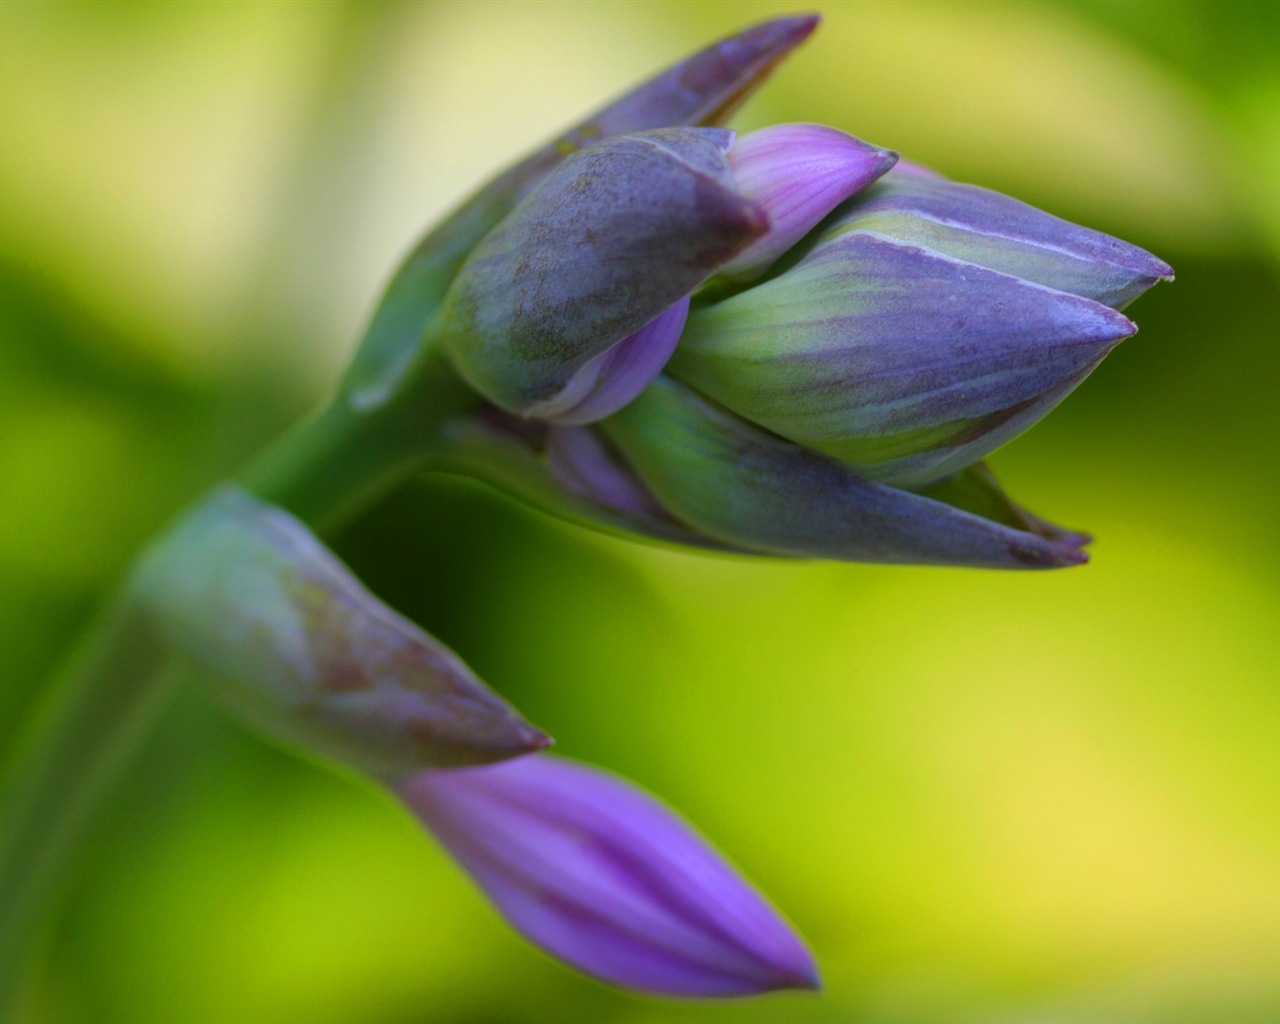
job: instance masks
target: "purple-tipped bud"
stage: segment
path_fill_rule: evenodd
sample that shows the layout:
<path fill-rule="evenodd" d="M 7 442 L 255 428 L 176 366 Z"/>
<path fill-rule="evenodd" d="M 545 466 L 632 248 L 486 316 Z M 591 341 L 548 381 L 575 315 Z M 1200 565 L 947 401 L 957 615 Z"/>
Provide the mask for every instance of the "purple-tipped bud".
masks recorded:
<path fill-rule="evenodd" d="M 598 415 L 621 396 L 636 393 L 662 366 L 647 352 L 637 359 L 624 354 L 602 382 L 599 358 L 679 303 L 767 229 L 767 219 L 753 203 L 734 191 L 725 153 L 732 135 L 719 129 L 666 129 L 615 138 L 573 155 L 473 250 L 446 297 L 439 324 L 445 346 L 462 375 L 495 405 L 521 415 L 570 413 L 585 402 Z M 670 338 L 660 329 L 654 349 L 662 354 Z"/>
<path fill-rule="evenodd" d="M 897 154 L 866 143 L 833 128 L 814 124 L 785 124 L 766 128 L 738 138 L 728 154 L 738 191 L 757 202 L 769 217 L 770 231 L 720 270 L 722 275 L 746 279 L 761 274 L 837 206 L 869 185 L 895 165 Z"/>
<path fill-rule="evenodd" d="M 663 375 L 636 401 L 601 426 L 652 494 L 678 519 L 707 536 L 730 546 L 764 553 L 850 561 L 1004 568 L 1052 568 L 1080 564 L 1088 559 L 1079 545 L 994 521 L 934 499 L 864 479 L 837 460 L 795 444 L 751 424 L 703 398 L 684 385 Z"/>
<path fill-rule="evenodd" d="M 554 957 L 602 981 L 648 993 L 688 997 L 733 997 L 789 988 L 816 988 L 819 984 L 813 959 L 793 930 L 761 896 L 685 822 L 651 796 L 614 776 L 593 768 L 543 755 L 485 768 L 419 774 L 400 783 L 396 791 L 465 868 L 515 928 Z"/>
<path fill-rule="evenodd" d="M 920 247 L 949 258 L 974 264 L 1121 309 L 1159 281 L 1173 279 L 1172 267 L 1152 254 L 1114 237 L 1062 220 L 1003 194 L 919 172 L 907 173 L 900 166 L 851 204 L 825 232 L 828 239 L 856 231 Z"/>
<path fill-rule="evenodd" d="M 977 461 L 1033 424 L 1078 385 L 1118 342 L 1137 330 L 1126 317 L 1103 304 L 876 234 L 855 231 L 826 240 L 786 273 L 692 314 L 671 372 L 732 410 L 786 438 L 838 458 L 869 479 L 917 488 Z"/>
<path fill-rule="evenodd" d="M 491 763 L 542 748 L 550 741 L 475 677 L 455 654 L 379 601 L 295 517 L 228 486 L 193 510 L 150 551 L 139 579 L 140 595 L 171 643 L 244 715 L 264 731 L 318 754 L 383 778 L 397 778 L 424 768 Z"/>

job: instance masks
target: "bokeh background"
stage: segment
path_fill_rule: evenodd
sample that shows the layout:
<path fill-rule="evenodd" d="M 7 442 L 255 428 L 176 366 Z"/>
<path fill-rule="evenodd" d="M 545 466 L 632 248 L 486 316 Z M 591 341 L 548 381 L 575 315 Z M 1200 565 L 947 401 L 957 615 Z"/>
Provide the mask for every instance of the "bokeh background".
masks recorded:
<path fill-rule="evenodd" d="M 757 562 L 634 546 L 562 525 L 468 482 L 430 479 L 406 488 L 335 541 L 340 552 L 376 590 L 454 647 L 572 754 L 623 771 L 682 809 L 759 883 L 810 939 L 825 969 L 826 993 L 723 1005 L 663 1004 L 616 993 L 558 967 L 512 935 L 408 816 L 369 787 L 299 760 L 245 733 L 200 692 L 181 693 L 89 844 L 26 1014 L 40 1024 L 412 1024 L 772 1022 L 1260 1022 L 1280 1021 L 1280 484 L 1280 186 L 1280 4 L 1183 2 L 826 4 L 826 26 L 737 120 L 746 128 L 780 120 L 820 120 L 1155 250 L 1179 272 L 1131 310 L 1142 328 L 1052 417 L 992 460 L 1011 491 L 1034 509 L 1098 535 L 1091 566 L 1048 575 Z M 0 742 L 4 743 L 131 552 L 172 514 L 322 398 L 337 376 L 390 270 L 421 229 L 508 161 L 653 70 L 743 24 L 788 10 L 772 3 L 314 4 L 5 3 L 0 10 Z"/>

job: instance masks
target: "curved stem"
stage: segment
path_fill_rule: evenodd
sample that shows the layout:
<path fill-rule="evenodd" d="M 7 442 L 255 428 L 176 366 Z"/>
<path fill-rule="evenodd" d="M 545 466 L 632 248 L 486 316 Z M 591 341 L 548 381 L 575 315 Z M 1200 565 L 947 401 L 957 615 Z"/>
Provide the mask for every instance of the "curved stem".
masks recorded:
<path fill-rule="evenodd" d="M 36 933 L 72 861 L 76 847 L 157 714 L 167 690 L 169 648 L 127 581 L 87 636 L 12 757 L 0 794 L 0 1020 L 8 1019 L 29 965 Z M 249 466 L 240 481 L 259 497 L 288 509 L 318 531 L 331 531 L 425 464 L 443 422 L 478 401 L 441 358 L 427 349 L 405 388 L 376 409 L 360 410 L 341 400 L 288 433 Z"/>

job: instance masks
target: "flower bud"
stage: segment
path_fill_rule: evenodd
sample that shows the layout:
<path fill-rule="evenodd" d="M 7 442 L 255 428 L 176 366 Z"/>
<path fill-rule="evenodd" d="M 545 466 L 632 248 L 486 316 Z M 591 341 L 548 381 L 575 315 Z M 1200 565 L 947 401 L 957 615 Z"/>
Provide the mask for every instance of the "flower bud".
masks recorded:
<path fill-rule="evenodd" d="M 685 822 L 649 795 L 613 775 L 579 764 L 542 755 L 490 767 L 419 774 L 398 784 L 397 792 L 483 889 L 502 914 L 533 943 L 577 969 L 611 984 L 667 996 L 719 997 L 751 995 L 777 989 L 818 987 L 816 968 L 801 940 L 769 904 Z"/>
<path fill-rule="evenodd" d="M 379 601 L 295 517 L 228 486 L 187 514 L 148 554 L 138 581 L 141 598 L 170 642 L 246 717 L 269 734 L 382 778 L 396 778 L 424 768 L 489 763 L 545 747 L 550 741 L 475 677 L 455 654 Z"/>
<path fill-rule="evenodd" d="M 401 385 L 423 350 L 423 335 L 453 277 L 472 248 L 491 230 L 567 156 L 617 135 L 667 127 L 721 124 L 768 76 L 771 70 L 814 31 L 820 18 L 808 15 L 771 20 L 730 36 L 665 70 L 605 107 L 491 181 L 419 242 L 397 271 L 375 313 L 343 385 L 344 396 L 357 408 L 368 409 L 385 403 Z"/>
<path fill-rule="evenodd" d="M 721 269 L 721 276 L 749 278 L 764 272 L 837 206 L 872 183 L 894 165 L 898 154 L 870 145 L 833 128 L 812 124 L 781 124 L 753 132 L 736 140 L 728 155 L 738 191 L 760 204 L 770 220 L 769 232 Z"/>
<path fill-rule="evenodd" d="M 728 408 L 786 438 L 838 458 L 867 479 L 920 487 L 971 464 L 1033 424 L 1078 385 L 1118 342 L 1137 330 L 1125 316 L 1100 303 L 871 232 L 850 231 L 823 238 L 809 254 L 776 278 L 693 313 L 670 372 Z"/>
<path fill-rule="evenodd" d="M 610 350 L 662 316 L 766 231 L 768 222 L 756 205 L 735 191 L 725 152 L 733 135 L 718 129 L 664 129 L 613 138 L 571 156 L 471 252 L 447 294 L 439 322 L 444 345 L 461 374 L 486 398 L 510 412 L 552 420 L 565 413 L 573 423 L 606 415 L 639 392 L 660 369 L 672 347 L 671 331 L 659 325 L 635 339 L 620 358 L 609 360 Z"/>
<path fill-rule="evenodd" d="M 998 192 L 901 169 L 887 175 L 843 211 L 824 231 L 824 239 L 833 239 L 849 233 L 867 233 L 1000 272 L 1121 309 L 1159 281 L 1173 279 L 1172 267 L 1147 252 L 1116 238 L 1070 223 Z"/>
<path fill-rule="evenodd" d="M 646 486 L 676 518 L 706 536 L 724 544 L 761 553 L 852 561 L 1004 568 L 1049 568 L 1080 564 L 1088 559 L 1066 532 L 1039 528 L 1029 519 L 1015 526 L 918 494 L 866 480 L 839 461 L 771 434 L 699 396 L 694 390 L 663 375 L 640 398 L 600 426 Z"/>

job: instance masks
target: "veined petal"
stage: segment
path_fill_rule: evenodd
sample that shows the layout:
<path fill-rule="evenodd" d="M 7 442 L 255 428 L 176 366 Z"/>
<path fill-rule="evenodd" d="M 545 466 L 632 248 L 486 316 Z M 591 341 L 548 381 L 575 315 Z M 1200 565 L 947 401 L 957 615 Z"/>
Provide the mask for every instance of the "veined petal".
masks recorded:
<path fill-rule="evenodd" d="M 378 600 L 296 518 L 229 485 L 198 506 L 150 550 L 139 578 L 139 593 L 163 633 L 240 712 L 266 732 L 379 777 L 392 778 L 428 767 L 489 763 L 546 747 L 550 741 L 472 674 L 454 653 Z"/>
<path fill-rule="evenodd" d="M 769 217 L 770 231 L 720 270 L 723 276 L 748 278 L 762 273 L 841 203 L 865 188 L 896 164 L 897 154 L 866 143 L 833 128 L 814 124 L 781 124 L 739 137 L 728 154 L 738 191 L 757 202 Z"/>
<path fill-rule="evenodd" d="M 734 192 L 724 154 L 725 134 L 719 129 L 666 129 L 612 139 L 572 156 L 473 251 L 452 285 L 441 313 L 444 346 L 462 375 L 493 404 L 524 416 L 570 397 L 569 407 L 576 403 L 576 377 L 587 365 L 681 301 L 766 230 L 768 222 L 752 202 Z"/>
<path fill-rule="evenodd" d="M 1117 343 L 1137 330 L 1125 316 L 1099 303 L 866 233 L 854 232 L 825 242 L 781 276 L 694 312 L 669 371 L 735 412 L 791 440 L 835 456 L 869 478 L 915 488 L 975 462 L 1030 425 L 1078 385 Z"/>
<path fill-rule="evenodd" d="M 1077 546 L 1004 525 L 918 494 L 867 481 L 836 460 L 787 441 L 745 421 L 665 375 L 658 378 L 639 399 L 600 425 L 650 490 L 676 516 L 710 538 L 757 552 L 850 561 L 1005 568 L 1051 568 L 1080 564 L 1088 558 Z"/>
<path fill-rule="evenodd" d="M 609 983 L 662 995 L 716 997 L 749 995 L 782 988 L 815 988 L 818 983 L 813 959 L 793 931 L 769 904 L 685 822 L 645 792 L 604 771 L 556 758 L 537 756 L 490 768 L 421 773 L 397 785 L 397 792 L 472 876 L 509 921 L 532 942 L 572 966 Z"/>
<path fill-rule="evenodd" d="M 825 232 L 826 239 L 862 231 L 912 245 L 1090 299 L 1120 310 L 1160 280 L 1173 280 L 1172 267 L 1151 254 L 1117 238 L 1070 223 L 1010 197 L 980 187 L 895 170 L 855 200 Z"/>

